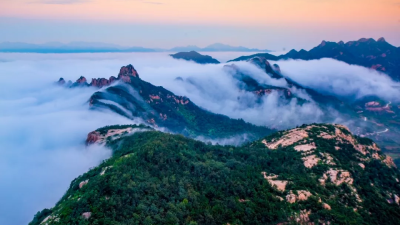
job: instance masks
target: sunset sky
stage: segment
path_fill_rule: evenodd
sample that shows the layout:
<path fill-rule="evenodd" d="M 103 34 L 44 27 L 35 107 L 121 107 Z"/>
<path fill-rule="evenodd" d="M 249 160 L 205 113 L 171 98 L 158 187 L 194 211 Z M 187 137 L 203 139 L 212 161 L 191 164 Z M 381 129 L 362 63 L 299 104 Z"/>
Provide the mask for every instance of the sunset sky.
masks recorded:
<path fill-rule="evenodd" d="M 131 46 L 158 47 L 163 48 L 193 44 L 202 47 L 216 42 L 277 50 L 284 48 L 310 48 L 318 44 L 323 40 L 338 41 L 342 40 L 347 41 L 367 37 L 377 38 L 384 36 L 388 42 L 400 47 L 400 0 L 0 0 L 0 42 L 7 41 L 18 41 L 31 43 L 83 41 L 103 42 Z"/>

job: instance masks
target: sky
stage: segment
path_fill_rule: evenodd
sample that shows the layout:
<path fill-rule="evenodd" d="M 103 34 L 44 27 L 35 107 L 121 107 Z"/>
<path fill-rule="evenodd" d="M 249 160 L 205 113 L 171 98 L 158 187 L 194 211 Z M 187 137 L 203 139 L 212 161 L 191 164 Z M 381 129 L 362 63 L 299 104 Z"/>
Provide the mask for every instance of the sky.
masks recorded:
<path fill-rule="evenodd" d="M 396 46 L 400 46 L 400 0 L 0 0 L 0 42 L 11 41 L 27 42 L 31 43 L 87 41 L 111 43 L 127 46 L 137 46 L 163 48 L 195 44 L 201 47 L 217 42 L 256 48 L 269 49 L 277 51 L 284 48 L 309 49 L 319 44 L 322 40 L 335 41 L 345 41 L 356 40 L 362 37 L 370 37 L 374 38 L 385 37 L 387 41 Z"/>

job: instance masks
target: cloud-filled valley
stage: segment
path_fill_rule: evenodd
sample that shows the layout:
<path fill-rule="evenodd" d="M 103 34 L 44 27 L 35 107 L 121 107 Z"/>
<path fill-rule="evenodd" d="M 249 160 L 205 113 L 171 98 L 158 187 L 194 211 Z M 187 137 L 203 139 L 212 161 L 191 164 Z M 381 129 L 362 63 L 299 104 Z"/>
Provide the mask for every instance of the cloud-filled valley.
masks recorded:
<path fill-rule="evenodd" d="M 356 100 L 371 95 L 375 95 L 388 101 L 399 101 L 400 88 L 399 83 L 395 82 L 385 74 L 364 67 L 353 65 L 349 65 L 343 62 L 338 61 L 331 59 L 326 58 L 319 60 L 306 61 L 296 60 L 284 60 L 277 62 L 280 66 L 282 70 L 282 73 L 304 86 L 314 89 L 322 93 L 339 97 L 340 98 Z"/>
<path fill-rule="evenodd" d="M 110 151 L 102 147 L 85 148 L 84 141 L 89 132 L 106 125 L 137 123 L 112 112 L 90 110 L 87 101 L 96 90 L 92 88 L 82 88 L 68 89 L 54 84 L 60 77 L 74 81 L 81 76 L 85 76 L 89 81 L 93 78 L 116 76 L 121 66 L 133 64 L 142 79 L 155 85 L 162 86 L 177 95 L 186 96 L 199 106 L 212 112 L 226 115 L 232 118 L 241 118 L 254 124 L 278 128 L 288 128 L 305 123 L 321 122 L 325 111 L 303 91 L 289 86 L 284 79 L 277 80 L 270 77 L 258 67 L 246 62 L 235 62 L 237 66 L 260 83 L 288 88 L 296 95 L 310 101 L 300 104 L 297 99 L 283 100 L 278 92 L 263 96 L 261 100 L 253 94 L 239 89 L 237 80 L 231 72 L 223 68 L 224 64 L 214 65 L 201 65 L 185 61 L 172 59 L 167 53 L 112 53 L 108 54 L 0 54 L 0 80 L 2 87 L 0 95 L 0 198 L 9 204 L 0 206 L 0 210 L 7 216 L 0 218 L 0 224 L 16 224 L 27 223 L 37 211 L 53 205 L 65 191 L 73 179 L 111 155 Z M 374 94 L 388 101 L 398 101 L 399 92 L 398 84 L 384 75 L 359 66 L 352 66 L 330 59 L 309 61 L 277 61 L 284 75 L 303 86 L 317 90 L 322 93 L 336 96 L 341 99 L 357 99 Z M 218 58 L 228 59 L 227 53 L 213 53 Z M 235 143 L 235 140 L 225 140 L 218 143 Z"/>

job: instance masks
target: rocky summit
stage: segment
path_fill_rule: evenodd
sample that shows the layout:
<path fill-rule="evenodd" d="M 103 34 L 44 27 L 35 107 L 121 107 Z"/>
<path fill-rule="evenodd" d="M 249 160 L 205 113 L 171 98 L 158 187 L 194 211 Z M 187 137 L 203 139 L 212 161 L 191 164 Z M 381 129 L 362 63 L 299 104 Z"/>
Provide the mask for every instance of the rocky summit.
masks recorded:
<path fill-rule="evenodd" d="M 120 71 L 117 77 L 112 76 L 108 79 L 104 78 L 93 78 L 90 84 L 88 84 L 87 79 L 83 76 L 82 76 L 77 80 L 74 83 L 70 82 L 66 83 L 64 79 L 65 78 L 60 78 L 57 84 L 62 86 L 73 87 L 93 87 L 100 88 L 108 86 L 117 81 L 121 81 L 126 83 L 130 83 L 131 82 L 131 78 L 129 77 L 134 77 L 139 78 L 139 76 L 137 72 L 133 66 L 132 65 L 129 65 L 121 67 Z"/>

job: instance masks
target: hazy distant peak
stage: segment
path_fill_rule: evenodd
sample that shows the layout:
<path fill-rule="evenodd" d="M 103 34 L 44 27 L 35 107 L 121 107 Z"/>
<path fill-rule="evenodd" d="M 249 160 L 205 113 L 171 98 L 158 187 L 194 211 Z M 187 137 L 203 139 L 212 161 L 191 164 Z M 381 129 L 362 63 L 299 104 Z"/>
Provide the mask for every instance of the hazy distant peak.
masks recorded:
<path fill-rule="evenodd" d="M 208 55 L 203 55 L 195 51 L 191 51 L 187 52 L 181 52 L 174 54 L 169 55 L 175 59 L 182 59 L 188 61 L 193 61 L 200 64 L 217 64 L 221 63 L 217 60 Z"/>

